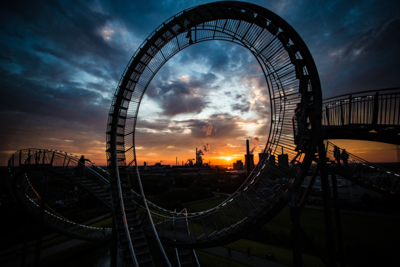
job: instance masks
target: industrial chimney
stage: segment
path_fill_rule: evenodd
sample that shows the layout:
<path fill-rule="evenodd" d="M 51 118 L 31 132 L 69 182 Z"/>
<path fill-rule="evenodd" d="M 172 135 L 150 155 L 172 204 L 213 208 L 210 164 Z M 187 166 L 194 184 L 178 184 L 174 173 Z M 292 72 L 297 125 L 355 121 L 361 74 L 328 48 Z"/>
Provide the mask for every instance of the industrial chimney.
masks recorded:
<path fill-rule="evenodd" d="M 249 145 L 249 141 L 247 138 L 246 142 L 246 146 L 247 154 L 245 156 L 245 170 L 246 168 L 248 175 L 254 168 L 254 155 L 252 154 L 250 154 Z"/>

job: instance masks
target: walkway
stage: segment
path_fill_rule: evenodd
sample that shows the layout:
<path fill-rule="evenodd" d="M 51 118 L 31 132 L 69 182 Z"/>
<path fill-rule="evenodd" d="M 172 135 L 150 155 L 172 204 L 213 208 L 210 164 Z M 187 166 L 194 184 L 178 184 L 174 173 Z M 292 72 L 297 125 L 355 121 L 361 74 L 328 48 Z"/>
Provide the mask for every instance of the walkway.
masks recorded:
<path fill-rule="evenodd" d="M 227 255 L 227 249 L 223 247 L 214 247 L 212 248 L 202 249 L 202 250 L 230 260 L 235 261 L 249 265 L 255 267 L 286 267 L 288 266 L 276 262 L 264 259 L 254 256 L 247 258 L 247 254 L 232 250 L 231 252 L 232 256 L 231 257 Z M 51 255 L 81 244 L 89 241 L 79 240 L 71 240 L 61 244 L 45 249 L 41 251 L 41 259 L 45 258 Z M 96 264 L 96 267 L 106 267 L 110 266 L 110 256 L 108 251 L 104 256 L 100 258 Z M 21 259 L 18 259 L 7 263 L 1 266 L 8 267 L 20 266 Z M 34 261 L 34 254 L 28 254 L 26 261 L 26 265 L 32 264 Z M 120 258 L 118 266 L 120 266 L 122 262 Z"/>
<path fill-rule="evenodd" d="M 41 251 L 41 259 L 43 259 L 49 256 L 67 249 L 81 244 L 89 241 L 82 240 L 78 240 L 74 239 L 52 247 L 42 250 Z M 21 266 L 21 256 L 17 259 L 1 265 L 4 267 L 10 267 Z M 27 266 L 34 263 L 34 253 L 30 253 L 32 254 L 27 255 L 26 259 L 25 266 Z"/>
<path fill-rule="evenodd" d="M 41 259 L 64 250 L 78 245 L 89 241 L 83 240 L 74 239 L 69 241 L 41 250 Z M 6 250 L 1 251 L 0 256 L 1 256 L 13 253 L 17 254 L 17 251 L 22 251 L 22 244 L 14 246 Z M 87 225 L 109 218 L 112 214 L 106 214 L 101 216 L 97 217 L 83 223 L 83 224 Z M 5 267 L 12 266 L 20 266 L 21 256 L 17 259 L 6 263 L 1 263 L 0 265 Z M 26 265 L 33 263 L 34 259 L 34 253 L 32 253 L 27 255 L 26 260 Z M 61 235 L 54 233 L 42 238 L 42 242 L 52 239 Z M 28 247 L 36 245 L 36 240 L 28 241 Z"/>
<path fill-rule="evenodd" d="M 232 250 L 231 252 L 232 256 L 231 257 L 227 255 L 227 248 L 221 247 L 212 247 L 214 248 L 200 249 L 203 251 L 207 252 L 235 261 L 255 267 L 287 267 L 287 265 L 283 265 L 283 264 L 272 261 L 258 257 L 254 256 L 250 256 L 250 258 L 247 258 L 247 255 L 244 253 Z"/>

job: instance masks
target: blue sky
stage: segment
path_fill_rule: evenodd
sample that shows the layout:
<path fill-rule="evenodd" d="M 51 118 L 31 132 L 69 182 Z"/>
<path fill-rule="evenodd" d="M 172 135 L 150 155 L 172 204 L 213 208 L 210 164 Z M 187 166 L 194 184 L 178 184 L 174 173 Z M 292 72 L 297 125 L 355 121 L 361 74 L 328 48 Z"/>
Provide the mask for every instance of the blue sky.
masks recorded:
<path fill-rule="evenodd" d="M 101 164 L 105 162 L 105 132 L 108 113 L 112 97 L 121 75 L 130 58 L 146 37 L 157 27 L 170 17 L 183 10 L 209 1 L 149 1 L 2 1 L 0 11 L 0 121 L 2 125 L 0 133 L 0 165 L 5 165 L 10 154 L 19 149 L 33 147 L 58 149 L 77 154 L 84 154 Z M 245 138 L 260 137 L 260 150 L 266 135 L 268 116 L 267 96 L 261 90 L 265 82 L 258 66 L 251 54 L 243 48 L 233 44 L 215 41 L 194 45 L 178 54 L 161 69 L 150 85 L 141 106 L 137 138 L 138 153 L 144 160 L 174 163 L 176 155 L 180 160 L 186 160 L 196 148 L 208 143 L 212 146 L 205 158 L 220 158 L 241 154 Z M 248 1 L 275 12 L 293 26 L 303 39 L 314 57 L 320 76 L 324 98 L 345 93 L 399 86 L 400 30 L 400 1 L 288 1 Z M 205 124 L 213 124 L 213 133 L 209 135 L 202 131 Z"/>

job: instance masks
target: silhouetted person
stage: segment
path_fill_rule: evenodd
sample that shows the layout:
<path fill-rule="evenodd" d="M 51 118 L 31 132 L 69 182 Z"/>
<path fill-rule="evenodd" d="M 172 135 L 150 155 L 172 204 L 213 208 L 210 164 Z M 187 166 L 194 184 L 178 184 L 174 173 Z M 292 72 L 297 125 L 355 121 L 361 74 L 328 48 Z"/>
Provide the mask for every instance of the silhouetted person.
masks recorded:
<path fill-rule="evenodd" d="M 231 252 L 231 247 L 232 246 L 228 245 L 228 256 L 232 257 Z"/>
<path fill-rule="evenodd" d="M 333 150 L 334 157 L 338 165 L 340 165 L 340 157 L 341 159 L 340 149 L 336 146 L 334 146 L 334 152 Z"/>
<path fill-rule="evenodd" d="M 341 158 L 343 161 L 345 167 L 347 168 L 348 166 L 348 160 L 349 156 L 345 149 L 344 148 L 341 154 Z"/>
<path fill-rule="evenodd" d="M 77 175 L 75 176 L 80 177 L 84 176 L 83 175 L 83 171 L 85 166 L 85 163 L 86 161 L 91 162 L 89 159 L 85 159 L 83 155 L 82 155 L 79 160 L 78 163 L 77 168 L 76 166 L 77 170 L 76 168 Z"/>
<path fill-rule="evenodd" d="M 251 252 L 251 247 L 249 246 L 247 250 L 247 258 L 250 258 Z"/>

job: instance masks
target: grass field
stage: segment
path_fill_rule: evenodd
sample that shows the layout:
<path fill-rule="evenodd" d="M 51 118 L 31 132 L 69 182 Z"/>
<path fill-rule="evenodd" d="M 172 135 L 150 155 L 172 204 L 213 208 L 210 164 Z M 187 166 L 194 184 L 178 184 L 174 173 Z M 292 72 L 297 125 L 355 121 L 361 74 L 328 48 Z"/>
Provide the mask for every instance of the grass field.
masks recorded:
<path fill-rule="evenodd" d="M 185 207 L 189 209 L 188 212 L 194 212 L 201 211 L 213 208 L 228 198 L 226 197 L 217 197 L 219 198 L 215 198 L 198 202 L 190 204 L 189 204 Z"/>
<path fill-rule="evenodd" d="M 243 264 L 233 260 L 220 257 L 210 253 L 198 250 L 196 250 L 196 254 L 199 261 L 201 267 L 247 267 L 252 265 L 249 265 Z"/>
<path fill-rule="evenodd" d="M 64 236 L 58 236 L 56 237 L 42 242 L 41 249 L 43 250 L 50 247 L 69 241 L 74 239 Z M 112 222 L 112 218 L 109 218 L 104 220 L 91 224 L 91 226 L 104 227 L 111 227 Z M 12 252 L 12 253 L 4 255 L 5 256 L 0 257 L 0 261 L 3 262 L 7 262 L 15 259 L 17 257 L 16 256 L 15 252 Z M 35 245 L 31 245 L 33 246 L 28 246 L 27 251 L 27 255 L 28 255 L 35 252 Z M 90 243 L 92 242 L 88 242 L 86 243 Z M 22 249 L 22 244 L 21 247 Z"/>
<path fill-rule="evenodd" d="M 400 220 L 360 215 L 341 213 L 341 223 L 343 235 L 343 241 L 345 258 L 348 263 L 361 266 L 373 266 L 380 263 L 392 265 L 400 262 L 396 257 L 397 240 L 400 240 L 400 232 L 398 228 Z M 283 253 L 282 259 L 290 258 L 289 260 L 278 260 L 282 263 L 291 265 L 290 210 L 286 206 L 281 212 L 265 225 L 251 234 L 247 239 L 243 239 L 231 244 L 232 248 L 242 252 L 246 252 L 248 242 L 255 242 L 254 245 L 261 248 L 260 255 L 264 257 L 266 253 L 261 251 L 267 250 L 271 250 L 275 245 L 276 249 L 280 248 L 275 257 L 279 257 L 279 253 Z M 325 233 L 323 211 L 315 209 L 304 209 L 301 219 L 301 226 L 311 239 L 323 250 L 325 246 Z M 217 198 L 188 205 L 190 212 L 209 209 L 222 202 L 226 198 Z M 311 257 L 308 261 L 312 264 L 306 266 L 316 266 L 323 265 Z M 305 243 L 304 248 L 305 253 L 314 254 L 315 252 Z M 254 253 L 258 253 L 256 247 L 254 247 Z M 303 256 L 305 261 L 308 256 Z M 285 248 L 288 252 L 281 250 Z M 269 247 L 264 247 L 264 245 L 269 245 Z"/>
<path fill-rule="evenodd" d="M 51 255 L 40 261 L 40 266 L 47 267 L 53 266 L 62 267 L 74 266 L 75 267 L 88 267 L 95 266 L 98 260 L 109 250 L 109 244 L 104 244 L 92 242 L 86 242 L 79 245 L 65 250 L 55 254 Z M 31 264 L 30 267 L 35 265 Z"/>
<path fill-rule="evenodd" d="M 251 249 L 251 255 L 253 255 L 265 259 L 267 253 L 274 256 L 275 260 L 280 263 L 286 265 L 293 266 L 292 254 L 292 250 L 275 246 L 270 245 L 257 242 L 245 239 L 240 239 L 230 244 L 232 249 L 243 253 L 247 253 L 247 249 L 250 245 Z M 303 254 L 304 266 L 325 266 L 321 260 L 321 259 L 313 255 Z"/>

